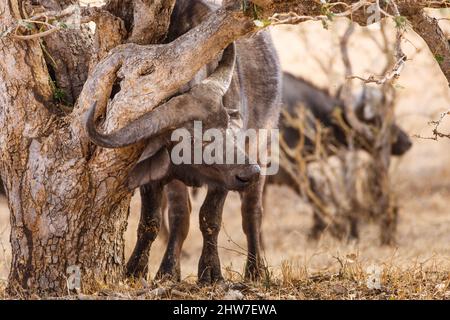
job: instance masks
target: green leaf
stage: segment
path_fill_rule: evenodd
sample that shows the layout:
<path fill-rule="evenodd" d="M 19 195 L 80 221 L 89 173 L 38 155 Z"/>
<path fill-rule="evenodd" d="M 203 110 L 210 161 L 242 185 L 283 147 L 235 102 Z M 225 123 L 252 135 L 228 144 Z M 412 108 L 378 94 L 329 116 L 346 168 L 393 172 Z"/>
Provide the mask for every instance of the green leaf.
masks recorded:
<path fill-rule="evenodd" d="M 66 99 L 66 93 L 63 89 L 59 88 L 54 80 L 50 78 L 49 80 L 53 93 L 53 99 L 58 102 L 60 103 L 64 103 Z"/>
<path fill-rule="evenodd" d="M 436 61 L 440 64 L 442 64 L 444 61 L 444 56 L 440 55 L 441 54 L 436 54 L 435 57 Z"/>
<path fill-rule="evenodd" d="M 259 20 L 254 20 L 254 24 L 259 28 L 264 28 L 270 25 L 271 25 L 271 21 L 266 19 L 261 20 L 257 19 Z"/>
<path fill-rule="evenodd" d="M 328 19 L 332 21 L 334 19 L 335 15 L 335 13 L 334 13 L 330 10 L 328 6 L 324 5 L 321 8 L 321 14 L 327 16 Z"/>
<path fill-rule="evenodd" d="M 393 18 L 394 22 L 395 22 L 396 28 L 402 28 L 402 29 L 406 28 L 408 19 L 404 16 L 397 16 Z"/>
<path fill-rule="evenodd" d="M 20 25 L 29 30 L 33 30 L 34 29 L 34 25 L 32 23 L 28 22 L 21 21 Z"/>

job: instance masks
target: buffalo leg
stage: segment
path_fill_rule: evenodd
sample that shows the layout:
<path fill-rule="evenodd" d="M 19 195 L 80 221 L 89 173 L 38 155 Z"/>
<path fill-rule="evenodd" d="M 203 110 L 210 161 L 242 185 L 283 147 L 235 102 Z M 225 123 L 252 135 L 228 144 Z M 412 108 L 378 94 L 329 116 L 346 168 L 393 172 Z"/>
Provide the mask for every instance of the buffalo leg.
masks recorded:
<path fill-rule="evenodd" d="M 263 265 L 261 257 L 261 235 L 262 213 L 263 209 L 262 205 L 262 201 L 264 182 L 264 177 L 261 177 L 257 183 L 241 193 L 242 203 L 241 214 L 242 212 L 242 226 L 247 239 L 248 253 L 245 271 L 245 278 L 251 280 L 256 280 L 260 278 L 262 266 Z"/>
<path fill-rule="evenodd" d="M 161 224 L 158 236 L 161 241 L 166 245 L 167 245 L 169 238 L 169 233 L 168 216 L 168 212 L 166 215 L 166 211 L 168 211 L 168 207 L 167 192 L 163 192 L 163 195 L 161 209 Z"/>
<path fill-rule="evenodd" d="M 267 192 L 268 184 L 266 183 L 264 183 L 262 194 L 262 198 L 263 210 L 264 208 L 263 212 L 268 209 L 267 202 L 268 204 L 267 196 Z M 260 246 L 262 250 L 265 250 L 265 245 L 263 233 L 262 228 L 260 231 Z"/>
<path fill-rule="evenodd" d="M 313 207 L 313 225 L 308 235 L 308 239 L 312 241 L 317 241 L 322 235 L 328 226 L 327 222 L 323 218 L 321 212 L 320 214 L 319 209 Z M 312 176 L 308 176 L 308 183 L 311 190 L 323 205 L 326 203 L 324 196 L 320 189 L 320 187 Z M 308 201 L 312 204 L 314 204 L 314 200 L 308 195 L 306 195 Z"/>
<path fill-rule="evenodd" d="M 228 191 L 221 189 L 209 187 L 207 195 L 201 208 L 199 217 L 200 223 L 200 228 L 203 238 L 203 247 L 201 256 L 199 261 L 198 272 L 198 278 L 200 283 L 205 284 L 211 284 L 215 282 L 223 280 L 218 252 L 218 235 L 220 231 L 222 219 L 222 213 L 224 204 Z"/>
<path fill-rule="evenodd" d="M 315 210 L 313 210 L 313 225 L 308 236 L 308 239 L 313 241 L 317 241 L 323 233 L 327 227 L 327 226 L 326 222 L 322 219 L 321 215 Z"/>
<path fill-rule="evenodd" d="M 353 216 L 354 217 L 350 217 L 350 222 L 349 220 L 350 228 L 349 240 L 358 240 L 359 238 L 359 223 L 358 218 Z"/>
<path fill-rule="evenodd" d="M 177 180 L 175 180 L 166 186 L 166 192 L 168 200 L 169 236 L 166 251 L 159 269 L 156 276 L 158 278 L 168 278 L 173 280 L 180 281 L 181 276 L 180 263 L 180 257 L 183 244 L 188 234 L 189 230 L 190 214 L 192 209 L 188 190 L 185 184 Z"/>
<path fill-rule="evenodd" d="M 148 272 L 148 265 L 151 246 L 158 234 L 161 222 L 161 205 L 163 193 L 163 185 L 159 184 L 149 184 L 145 185 L 140 188 L 141 200 L 141 213 L 137 236 L 137 242 L 133 252 L 126 266 L 126 272 L 127 276 L 137 278 L 146 277 Z"/>
<path fill-rule="evenodd" d="M 396 207 L 388 208 L 386 213 L 382 216 L 381 221 L 381 244 L 384 245 L 388 245 L 390 246 L 395 245 L 395 235 L 397 227 L 398 219 L 398 206 L 394 206 Z"/>

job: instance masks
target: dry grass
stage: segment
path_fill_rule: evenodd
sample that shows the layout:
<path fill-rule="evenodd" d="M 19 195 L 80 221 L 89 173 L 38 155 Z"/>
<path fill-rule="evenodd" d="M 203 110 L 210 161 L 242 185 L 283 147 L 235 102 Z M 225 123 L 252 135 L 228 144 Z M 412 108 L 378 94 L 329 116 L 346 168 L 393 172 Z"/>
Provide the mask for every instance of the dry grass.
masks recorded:
<path fill-rule="evenodd" d="M 340 242 L 326 235 L 316 243 L 307 241 L 307 234 L 312 222 L 310 208 L 291 191 L 285 188 L 271 188 L 263 228 L 265 236 L 265 258 L 268 263 L 266 277 L 259 283 L 245 283 L 242 278 L 245 259 L 245 239 L 241 227 L 239 196 L 233 193 L 227 200 L 219 243 L 223 269 L 227 282 L 213 287 L 200 288 L 196 284 L 196 270 L 202 244 L 198 224 L 198 212 L 204 193 L 194 202 L 194 212 L 182 262 L 182 282 L 178 284 L 166 283 L 141 283 L 106 289 L 92 296 L 69 297 L 87 299 L 223 299 L 233 290 L 238 290 L 247 299 L 439 299 L 450 298 L 450 214 L 449 210 L 450 192 L 449 141 L 434 141 L 416 140 L 413 149 L 402 159 L 393 164 L 394 189 L 399 196 L 401 206 L 397 245 L 393 247 L 380 247 L 377 224 L 363 225 L 359 243 Z M 409 32 L 405 50 L 410 59 L 398 83 L 399 104 L 397 110 L 401 124 L 411 134 L 429 135 L 431 131 L 426 122 L 437 117 L 438 113 L 450 109 L 450 91 L 434 59 L 424 47 L 424 42 Z M 316 23 L 306 23 L 299 27 L 282 27 L 275 30 L 274 35 L 284 68 L 311 80 L 320 85 L 335 88 L 342 82 L 342 69 L 338 63 L 329 63 L 335 59 L 340 62 L 337 35 L 344 33 L 345 23 L 335 23 L 329 32 Z M 359 28 L 350 45 L 355 73 L 365 76 L 384 64 L 382 56 Z M 5 202 L 0 201 L 0 299 L 6 282 L 10 260 L 8 213 Z M 138 197 L 133 200 L 126 245 L 128 255 L 134 245 L 138 216 Z M 367 288 L 367 268 L 376 264 L 382 271 L 380 290 Z M 151 275 L 155 274 L 164 249 L 158 240 L 153 247 L 150 268 Z M 320 65 L 332 65 L 326 73 Z M 448 120 L 442 128 L 450 129 Z"/>

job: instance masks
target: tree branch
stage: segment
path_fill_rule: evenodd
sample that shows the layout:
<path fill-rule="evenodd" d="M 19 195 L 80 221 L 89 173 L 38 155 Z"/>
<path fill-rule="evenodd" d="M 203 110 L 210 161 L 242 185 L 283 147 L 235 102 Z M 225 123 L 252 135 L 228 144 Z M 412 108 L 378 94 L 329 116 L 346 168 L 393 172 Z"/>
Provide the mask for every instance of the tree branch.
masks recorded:
<path fill-rule="evenodd" d="M 414 30 L 427 44 L 431 52 L 435 58 L 448 81 L 450 84 L 450 45 L 445 35 L 439 26 L 437 19 L 427 16 L 424 11 L 420 11 L 420 12 L 410 17 L 411 24 Z"/>
<path fill-rule="evenodd" d="M 175 4 L 175 0 L 134 0 L 134 17 L 132 34 L 128 40 L 129 43 L 144 44 L 152 44 L 161 43 L 165 39 L 170 22 L 170 19 L 160 19 L 161 16 L 165 17 L 170 16 Z"/>
<path fill-rule="evenodd" d="M 289 0 L 285 1 L 271 0 L 257 0 L 253 2 L 261 6 L 263 18 L 271 20 L 273 24 L 295 24 L 310 20 L 320 20 L 325 21 L 333 19 L 333 17 L 348 17 L 353 21 L 361 25 L 367 25 L 377 21 L 372 19 L 374 4 L 384 17 L 390 17 L 396 19 L 397 24 L 399 18 L 404 17 L 408 18 L 412 25 L 413 30 L 419 34 L 428 45 L 439 64 L 445 76 L 450 84 L 450 46 L 436 19 L 428 17 L 423 9 L 428 8 L 450 8 L 450 0 L 419 0 L 415 1 L 405 0 L 399 0 L 386 2 L 382 5 L 375 0 L 360 0 L 356 1 L 346 0 L 342 1 L 334 0 L 324 3 L 312 0 L 299 1 Z M 404 59 L 398 59 L 399 67 L 404 63 Z"/>
<path fill-rule="evenodd" d="M 218 9 L 205 22 L 170 44 L 154 46 L 141 46 L 134 44 L 128 44 L 117 47 L 101 62 L 97 66 L 86 83 L 82 92 L 73 116 L 72 130 L 76 131 L 87 150 L 89 141 L 83 128 L 83 122 L 86 112 L 95 100 L 98 104 L 98 114 L 106 114 L 104 129 L 106 133 L 116 130 L 145 114 L 151 111 L 176 93 L 182 85 L 188 83 L 205 64 L 217 57 L 220 52 L 231 43 L 240 37 L 258 29 L 250 18 L 246 17 L 241 10 Z M 98 153 L 98 158 L 115 158 L 130 162 L 130 156 L 122 157 L 131 150 L 120 150 L 102 149 Z M 113 85 L 120 81 L 120 91 L 109 101 Z"/>
<path fill-rule="evenodd" d="M 48 108 L 51 104 L 52 98 L 52 92 L 48 77 L 48 73 L 38 41 L 16 41 L 10 37 L 0 37 L 0 55 L 5 58 L 0 61 L 0 114 L 5 116 L 0 117 L 0 121 L 4 121 L 1 126 L 1 131 L 9 132 L 12 135 L 18 135 L 26 138 L 30 138 L 42 135 L 47 131 L 52 118 Z M 6 29 L 15 23 L 16 20 L 21 18 L 18 10 L 14 10 L 14 6 L 0 1 L 0 29 Z M 29 101 L 29 105 L 24 108 L 14 108 L 15 102 L 8 93 L 8 91 L 16 91 L 15 98 L 24 101 Z M 33 88 L 34 90 L 22 90 L 24 88 Z"/>
<path fill-rule="evenodd" d="M 130 32 L 130 36 L 127 42 L 141 44 L 150 44 L 161 43 L 165 38 L 171 20 L 164 17 L 170 16 L 175 4 L 175 0 L 109 0 L 105 6 L 105 10 L 122 19 L 125 23 L 126 29 Z"/>

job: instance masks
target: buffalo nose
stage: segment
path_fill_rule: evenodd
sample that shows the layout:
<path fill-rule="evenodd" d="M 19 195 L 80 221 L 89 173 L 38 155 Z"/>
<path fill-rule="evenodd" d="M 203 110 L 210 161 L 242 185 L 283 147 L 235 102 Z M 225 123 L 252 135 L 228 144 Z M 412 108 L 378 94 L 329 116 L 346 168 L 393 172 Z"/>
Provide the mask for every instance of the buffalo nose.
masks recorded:
<path fill-rule="evenodd" d="M 401 156 L 403 155 L 410 150 L 413 145 L 413 142 L 407 137 L 408 138 L 399 139 L 399 141 L 398 141 L 391 146 L 391 151 L 392 155 L 397 156 Z"/>
<path fill-rule="evenodd" d="M 236 179 L 241 182 L 247 184 L 254 182 L 259 178 L 260 174 L 260 167 L 257 165 L 252 165 L 247 169 L 240 172 L 240 173 L 236 175 Z"/>

